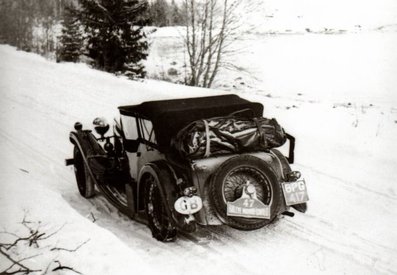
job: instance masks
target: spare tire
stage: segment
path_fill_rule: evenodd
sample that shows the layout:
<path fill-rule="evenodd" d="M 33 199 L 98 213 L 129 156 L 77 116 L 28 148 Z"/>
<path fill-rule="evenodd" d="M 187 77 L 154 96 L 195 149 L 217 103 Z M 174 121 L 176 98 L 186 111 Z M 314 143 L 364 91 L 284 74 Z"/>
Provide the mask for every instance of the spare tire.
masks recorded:
<path fill-rule="evenodd" d="M 262 227 L 272 222 L 278 213 L 282 202 L 282 192 L 275 173 L 267 163 L 259 158 L 249 155 L 241 155 L 231 158 L 226 161 L 216 170 L 211 179 L 209 186 L 209 196 L 219 218 L 226 224 L 234 228 L 242 230 L 254 230 Z M 238 199 L 242 196 L 243 188 L 247 181 L 254 185 L 256 190 L 257 198 L 266 205 L 270 205 L 270 219 L 247 218 L 227 216 L 227 202 L 232 202 Z"/>

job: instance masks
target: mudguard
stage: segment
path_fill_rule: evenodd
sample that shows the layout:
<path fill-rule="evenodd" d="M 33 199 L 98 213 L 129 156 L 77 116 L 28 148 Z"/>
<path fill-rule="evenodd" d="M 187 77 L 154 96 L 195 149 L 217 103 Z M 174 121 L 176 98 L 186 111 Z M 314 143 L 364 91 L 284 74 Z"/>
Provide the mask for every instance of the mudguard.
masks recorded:
<path fill-rule="evenodd" d="M 291 172 L 291 166 L 290 168 L 288 157 L 286 157 L 277 149 L 271 149 L 270 152 L 274 157 L 275 162 L 273 166 L 274 170 L 278 173 L 275 174 L 277 175 L 280 182 L 285 181 L 289 172 Z M 279 167 L 277 170 L 277 166 Z"/>
<path fill-rule="evenodd" d="M 166 208 L 167 214 L 171 217 L 173 222 L 175 226 L 179 226 L 178 224 L 178 220 L 176 216 L 176 212 L 174 210 L 174 202 L 176 201 L 178 193 L 178 187 L 176 183 L 176 177 L 172 168 L 164 161 L 154 161 L 156 162 L 149 163 L 142 167 L 139 173 L 138 180 L 138 206 L 144 206 L 144 193 L 145 187 L 142 180 L 145 174 L 149 173 L 155 177 L 159 183 L 159 190 L 163 200 L 167 202 Z M 159 177 L 161 171 L 166 171 L 170 174 L 169 180 L 161 180 Z"/>
<path fill-rule="evenodd" d="M 92 134 L 90 130 L 80 130 L 76 132 L 71 132 L 69 138 L 71 143 L 78 147 L 82 155 L 84 161 L 88 169 L 90 175 L 94 183 L 97 184 L 97 180 L 93 170 L 90 164 L 89 159 L 95 156 L 101 156 L 106 157 L 106 154 L 103 149 L 98 143 L 95 138 Z"/>
<path fill-rule="evenodd" d="M 123 213 L 131 217 L 135 216 L 135 209 L 132 207 L 133 203 L 129 202 L 129 207 L 122 206 L 114 197 L 107 192 L 100 180 L 97 180 L 101 174 L 105 172 L 106 168 L 105 164 L 100 163 L 102 159 L 105 163 L 107 159 L 107 154 L 101 146 L 97 141 L 95 137 L 90 130 L 77 130 L 77 132 L 71 132 L 69 138 L 72 144 L 78 147 L 82 153 L 82 156 L 85 163 L 90 176 L 93 182 L 99 189 L 104 196 L 118 209 Z M 134 198 L 130 194 L 129 199 Z"/>

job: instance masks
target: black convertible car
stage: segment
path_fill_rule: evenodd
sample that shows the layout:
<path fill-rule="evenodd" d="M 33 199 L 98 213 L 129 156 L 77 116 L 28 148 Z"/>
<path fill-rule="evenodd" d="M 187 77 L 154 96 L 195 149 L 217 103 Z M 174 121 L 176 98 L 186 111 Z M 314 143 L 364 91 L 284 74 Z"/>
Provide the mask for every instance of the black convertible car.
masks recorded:
<path fill-rule="evenodd" d="M 161 241 L 170 241 L 175 239 L 178 231 L 193 232 L 198 225 L 220 225 L 225 224 L 241 230 L 252 230 L 260 228 L 270 223 L 280 214 L 288 212 L 290 205 L 302 212 L 306 212 L 307 191 L 305 182 L 298 171 L 292 171 L 289 164 L 293 163 L 295 139 L 280 127 L 275 119 L 263 118 L 263 108 L 262 104 L 245 100 L 235 95 L 216 96 L 144 102 L 138 105 L 124 106 L 119 107 L 120 120 L 114 122 L 112 135 L 105 135 L 111 127 L 103 118 L 96 118 L 93 123 L 96 134 L 89 130 L 84 130 L 81 123 L 76 122 L 69 138 L 74 146 L 73 158 L 65 160 L 67 165 L 74 165 L 78 189 L 82 197 L 89 198 L 100 192 L 122 212 L 134 219 L 147 224 L 155 238 Z M 287 142 L 289 143 L 289 156 L 284 156 L 277 148 Z"/>

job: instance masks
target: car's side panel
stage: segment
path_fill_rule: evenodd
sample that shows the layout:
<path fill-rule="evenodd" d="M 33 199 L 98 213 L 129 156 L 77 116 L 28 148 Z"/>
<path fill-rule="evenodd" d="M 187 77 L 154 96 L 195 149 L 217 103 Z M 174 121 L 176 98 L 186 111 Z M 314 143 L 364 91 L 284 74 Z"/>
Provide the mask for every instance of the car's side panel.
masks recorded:
<path fill-rule="evenodd" d="M 144 165 L 145 166 L 148 163 L 152 163 L 156 161 L 163 160 L 165 159 L 165 156 L 157 150 L 148 145 L 141 143 L 139 146 L 138 151 L 136 155 L 137 156 L 137 160 L 136 167 L 135 166 L 136 171 L 140 171 Z"/>

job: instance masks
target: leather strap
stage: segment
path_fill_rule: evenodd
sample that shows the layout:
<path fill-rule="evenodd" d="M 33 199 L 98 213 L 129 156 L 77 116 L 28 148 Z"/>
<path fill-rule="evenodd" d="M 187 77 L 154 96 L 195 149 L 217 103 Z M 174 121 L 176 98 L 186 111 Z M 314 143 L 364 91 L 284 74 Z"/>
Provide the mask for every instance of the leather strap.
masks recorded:
<path fill-rule="evenodd" d="M 204 157 L 209 157 L 211 153 L 210 150 L 210 142 L 211 144 L 209 133 L 209 125 L 207 121 L 205 120 L 203 120 L 205 126 L 206 142 L 206 148 L 205 152 Z"/>

